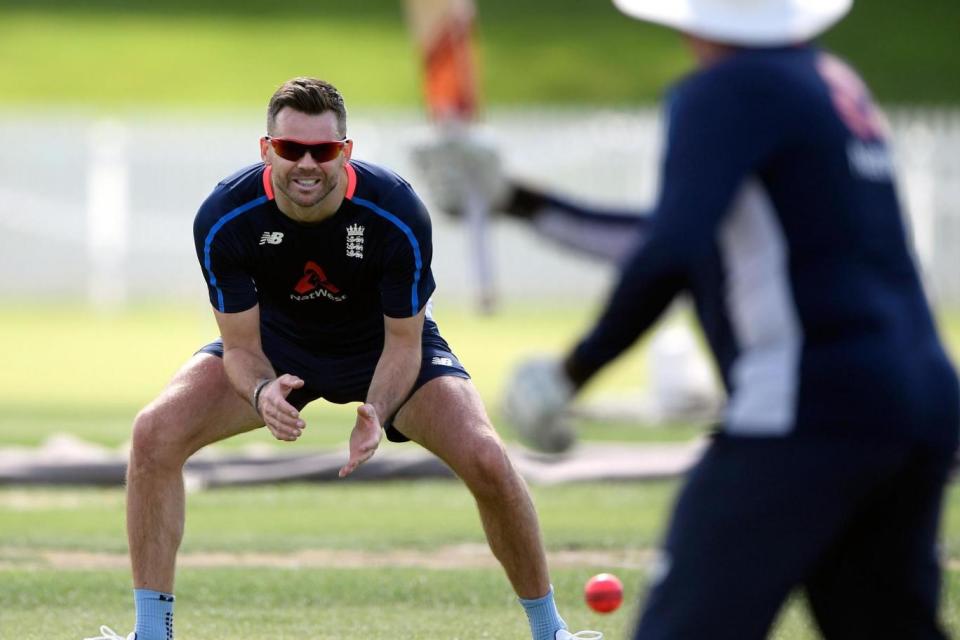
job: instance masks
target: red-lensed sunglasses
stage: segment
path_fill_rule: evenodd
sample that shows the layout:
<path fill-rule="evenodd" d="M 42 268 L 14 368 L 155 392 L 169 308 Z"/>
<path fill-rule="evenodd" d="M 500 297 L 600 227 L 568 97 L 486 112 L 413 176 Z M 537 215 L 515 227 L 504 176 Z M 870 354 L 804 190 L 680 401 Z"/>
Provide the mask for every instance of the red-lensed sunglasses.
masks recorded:
<path fill-rule="evenodd" d="M 315 162 L 322 163 L 332 160 L 338 156 L 348 141 L 347 139 L 336 141 L 314 142 L 306 142 L 288 138 L 276 138 L 269 136 L 264 136 L 263 140 L 269 142 L 277 155 L 289 161 L 299 161 L 308 151 Z"/>

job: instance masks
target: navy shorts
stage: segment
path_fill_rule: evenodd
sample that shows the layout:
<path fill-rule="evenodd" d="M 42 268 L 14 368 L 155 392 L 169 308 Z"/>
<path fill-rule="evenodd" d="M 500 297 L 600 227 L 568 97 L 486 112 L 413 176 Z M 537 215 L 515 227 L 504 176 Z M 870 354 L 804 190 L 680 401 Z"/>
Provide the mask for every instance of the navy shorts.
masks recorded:
<path fill-rule="evenodd" d="M 365 401 L 368 389 L 381 354 L 380 350 L 351 356 L 332 357 L 310 354 L 282 339 L 263 333 L 262 344 L 264 351 L 278 375 L 293 374 L 304 380 L 304 386 L 291 392 L 287 400 L 300 410 L 310 402 L 321 398 L 336 404 Z M 407 399 L 428 382 L 438 377 L 449 376 L 469 379 L 470 376 L 443 338 L 434 332 L 424 332 L 422 348 L 422 361 L 419 374 Z M 394 442 L 405 442 L 410 439 L 396 429 L 391 415 L 383 426 L 387 438 Z M 223 358 L 223 341 L 219 338 L 199 349 L 197 353 L 207 353 Z"/>
<path fill-rule="evenodd" d="M 651 585 L 635 640 L 760 640 L 766 637 L 782 605 L 796 587 L 804 591 L 812 613 L 825 638 L 847 640 L 876 639 L 946 640 L 937 620 L 940 572 L 936 544 L 945 486 L 953 463 L 953 452 L 904 442 L 881 442 L 823 437 L 747 438 L 719 434 L 690 473 L 675 506 L 661 558 L 650 574 Z"/>

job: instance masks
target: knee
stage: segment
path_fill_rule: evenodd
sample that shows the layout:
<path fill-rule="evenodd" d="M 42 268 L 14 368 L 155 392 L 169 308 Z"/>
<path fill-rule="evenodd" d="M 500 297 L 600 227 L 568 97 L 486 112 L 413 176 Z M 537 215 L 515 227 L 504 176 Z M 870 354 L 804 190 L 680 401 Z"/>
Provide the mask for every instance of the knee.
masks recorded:
<path fill-rule="evenodd" d="M 464 475 L 464 479 L 477 499 L 500 499 L 513 494 L 520 483 L 519 477 L 514 468 L 501 441 L 496 436 L 483 436 L 469 450 L 470 464 Z"/>
<path fill-rule="evenodd" d="M 149 406 L 139 412 L 133 423 L 130 456 L 130 471 L 144 473 L 162 470 L 180 469 L 189 455 L 174 437 L 175 427 L 162 409 Z"/>

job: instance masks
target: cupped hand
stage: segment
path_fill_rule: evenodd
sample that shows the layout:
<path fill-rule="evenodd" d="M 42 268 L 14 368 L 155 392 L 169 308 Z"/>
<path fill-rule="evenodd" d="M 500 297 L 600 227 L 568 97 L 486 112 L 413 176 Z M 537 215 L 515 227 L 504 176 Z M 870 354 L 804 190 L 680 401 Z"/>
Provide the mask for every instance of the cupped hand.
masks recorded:
<path fill-rule="evenodd" d="M 364 404 L 357 408 L 357 419 L 351 434 L 349 443 L 350 455 L 348 462 L 339 470 L 339 477 L 344 478 L 373 456 L 378 447 L 382 437 L 382 431 L 380 421 L 375 408 L 370 404 Z"/>
<path fill-rule="evenodd" d="M 303 387 L 304 381 L 298 377 L 288 374 L 284 374 L 269 383 L 260 393 L 258 403 L 258 410 L 266 425 L 276 439 L 286 441 L 294 441 L 298 439 L 306 425 L 300 417 L 299 410 L 288 402 L 287 398 L 293 390 Z"/>

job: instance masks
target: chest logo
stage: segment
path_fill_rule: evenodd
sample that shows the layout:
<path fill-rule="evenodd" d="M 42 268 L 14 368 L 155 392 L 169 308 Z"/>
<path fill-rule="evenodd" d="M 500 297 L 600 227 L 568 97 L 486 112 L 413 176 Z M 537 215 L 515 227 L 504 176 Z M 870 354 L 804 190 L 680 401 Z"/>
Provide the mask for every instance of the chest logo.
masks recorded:
<path fill-rule="evenodd" d="M 294 288 L 294 293 L 290 294 L 291 299 L 299 301 L 310 300 L 322 297 L 338 302 L 343 301 L 347 296 L 341 293 L 341 289 L 329 281 L 323 269 L 313 261 L 308 261 L 304 267 L 304 273 L 302 277 Z"/>
<path fill-rule="evenodd" d="M 264 232 L 261 237 L 259 243 L 260 246 L 267 244 L 274 245 L 278 245 L 282 243 L 283 238 L 284 234 L 281 232 Z"/>
<path fill-rule="evenodd" d="M 362 259 L 364 247 L 364 226 L 354 224 L 346 227 L 346 256 L 350 258 Z"/>

